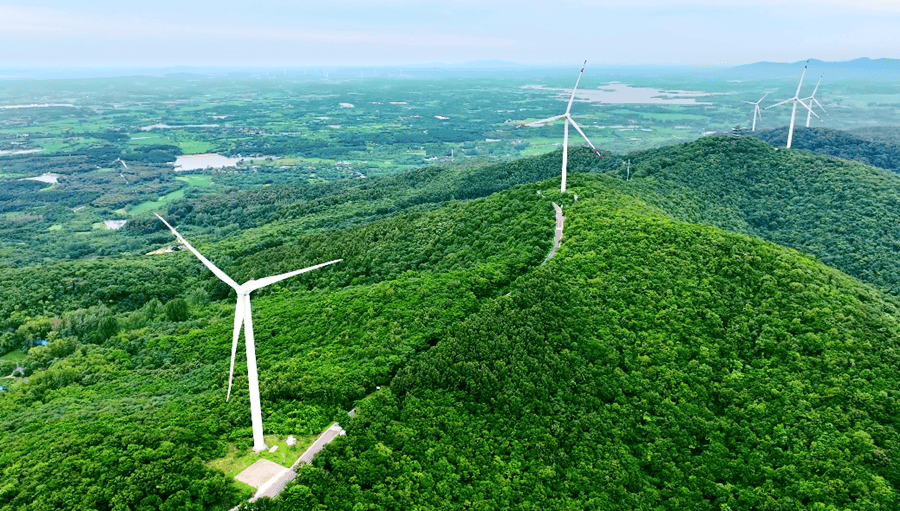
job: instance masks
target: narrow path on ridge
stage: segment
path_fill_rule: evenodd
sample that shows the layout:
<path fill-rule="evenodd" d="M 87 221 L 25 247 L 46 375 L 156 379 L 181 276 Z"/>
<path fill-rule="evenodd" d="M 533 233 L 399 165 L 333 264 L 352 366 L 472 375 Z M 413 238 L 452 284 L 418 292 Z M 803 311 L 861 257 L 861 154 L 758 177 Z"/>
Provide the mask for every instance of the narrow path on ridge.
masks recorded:
<path fill-rule="evenodd" d="M 553 202 L 553 206 L 556 212 L 556 225 L 553 246 L 545 261 L 545 263 L 554 257 L 557 251 L 560 246 L 563 233 L 563 225 L 565 218 L 562 213 L 562 208 L 557 204 Z"/>

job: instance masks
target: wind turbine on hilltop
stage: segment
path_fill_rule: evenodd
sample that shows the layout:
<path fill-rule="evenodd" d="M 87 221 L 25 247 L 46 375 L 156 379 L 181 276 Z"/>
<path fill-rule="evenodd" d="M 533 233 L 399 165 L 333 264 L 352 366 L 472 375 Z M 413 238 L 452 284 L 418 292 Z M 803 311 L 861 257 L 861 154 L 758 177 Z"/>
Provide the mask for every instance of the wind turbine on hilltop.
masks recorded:
<path fill-rule="evenodd" d="M 250 280 L 241 285 L 237 283 L 197 251 L 167 222 L 159 214 L 155 215 L 169 228 L 179 241 L 186 247 L 209 269 L 221 280 L 237 292 L 237 300 L 235 313 L 228 392 L 226 402 L 230 397 L 237 344 L 242 324 L 244 328 L 247 358 L 249 391 L 251 408 L 251 417 L 254 445 L 253 449 L 257 452 L 267 449 L 263 435 L 258 378 L 250 300 L 250 292 L 299 274 L 339 262 L 341 259 L 331 261 L 280 275 L 267 277 L 259 280 Z"/>
<path fill-rule="evenodd" d="M 751 131 L 755 131 L 755 127 L 756 123 L 758 117 L 761 118 L 761 114 L 760 103 L 767 97 L 769 93 L 766 93 L 761 99 L 755 102 L 744 101 L 748 104 L 754 105 L 754 111 Z"/>
<path fill-rule="evenodd" d="M 813 112 L 809 105 L 803 102 L 799 97 L 800 92 L 805 74 L 808 67 L 808 60 L 802 74 L 796 91 L 794 97 L 788 99 L 765 108 L 767 109 L 776 107 L 789 102 L 793 103 L 791 119 L 787 141 L 786 148 L 790 148 L 791 146 L 797 107 L 798 103 L 802 105 L 813 115 L 814 115 L 821 120 L 819 116 Z"/>
<path fill-rule="evenodd" d="M 822 109 L 823 113 L 827 114 L 824 108 L 818 101 L 814 96 L 822 80 L 822 76 L 821 75 L 812 94 L 808 97 L 802 99 L 808 102 L 809 106 L 809 110 L 807 116 L 806 127 L 809 127 L 811 119 L 813 102 L 817 105 Z M 819 117 L 820 121 L 823 120 Z"/>
<path fill-rule="evenodd" d="M 562 166 L 561 193 L 565 193 L 566 187 L 567 157 L 567 153 L 569 130 L 569 123 L 575 128 L 588 143 L 595 153 L 599 154 L 598 151 L 575 121 L 571 117 L 570 112 L 578 85 L 583 74 L 586 61 L 585 60 L 569 100 L 565 113 L 560 115 L 549 118 L 520 125 L 519 127 L 534 126 L 542 126 L 543 124 L 563 119 L 565 120 L 564 127 L 564 139 L 562 157 Z"/>

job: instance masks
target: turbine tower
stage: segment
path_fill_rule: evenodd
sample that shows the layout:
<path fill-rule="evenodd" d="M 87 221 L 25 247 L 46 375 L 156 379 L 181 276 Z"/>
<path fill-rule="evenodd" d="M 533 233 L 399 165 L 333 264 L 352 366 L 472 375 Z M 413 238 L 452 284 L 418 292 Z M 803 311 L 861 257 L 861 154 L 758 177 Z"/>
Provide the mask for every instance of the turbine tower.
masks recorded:
<path fill-rule="evenodd" d="M 570 112 L 578 85 L 583 74 L 585 65 L 587 61 L 585 60 L 569 100 L 565 113 L 560 115 L 537 121 L 520 125 L 519 128 L 524 127 L 542 126 L 543 124 L 556 121 L 561 119 L 565 119 L 564 128 L 564 139 L 562 157 L 562 166 L 561 193 L 565 193 L 566 189 L 567 157 L 567 153 L 569 130 L 569 123 L 575 128 L 588 143 L 595 153 L 599 155 L 598 151 L 575 121 L 571 117 Z"/>
<path fill-rule="evenodd" d="M 805 107 L 813 115 L 814 115 L 821 120 L 821 118 L 805 103 L 799 97 L 800 92 L 805 74 L 808 67 L 808 60 L 802 74 L 796 91 L 794 97 L 788 99 L 765 108 L 767 109 L 776 107 L 789 102 L 793 103 L 791 119 L 787 141 L 786 148 L 790 148 L 791 146 L 797 107 L 798 103 Z"/>
<path fill-rule="evenodd" d="M 808 114 L 807 116 L 806 127 L 809 127 L 811 119 L 813 102 L 817 105 L 822 109 L 823 113 L 827 113 L 822 105 L 818 101 L 814 96 L 822 80 L 822 76 L 821 75 L 812 94 L 808 97 L 802 99 L 808 102 L 809 108 Z M 821 117 L 819 121 L 822 121 Z"/>
<path fill-rule="evenodd" d="M 761 99 L 755 102 L 744 101 L 748 104 L 754 105 L 754 111 L 751 131 L 755 131 L 755 127 L 756 123 L 758 117 L 761 118 L 761 114 L 760 103 L 767 97 L 769 93 L 766 93 Z"/>
<path fill-rule="evenodd" d="M 192 246 L 164 219 L 159 214 L 155 215 L 169 228 L 179 241 L 193 253 L 199 260 L 221 280 L 237 292 L 237 297 L 234 324 L 228 391 L 226 401 L 230 399 L 237 344 L 242 324 L 244 329 L 247 359 L 249 392 L 251 408 L 251 417 L 254 445 L 254 451 L 259 452 L 268 448 L 265 443 L 263 433 L 257 368 L 250 300 L 250 292 L 299 274 L 339 262 L 341 259 L 331 261 L 306 268 L 279 275 L 267 277 L 259 280 L 250 280 L 241 285 L 237 283 L 202 255 Z"/>

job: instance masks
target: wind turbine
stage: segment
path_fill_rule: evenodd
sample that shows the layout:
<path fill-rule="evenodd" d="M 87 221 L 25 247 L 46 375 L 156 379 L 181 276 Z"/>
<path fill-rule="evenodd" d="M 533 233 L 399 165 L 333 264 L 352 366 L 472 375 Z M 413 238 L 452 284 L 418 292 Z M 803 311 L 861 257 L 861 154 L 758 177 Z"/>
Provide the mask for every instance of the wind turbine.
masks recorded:
<path fill-rule="evenodd" d="M 254 451 L 259 452 L 268 448 L 264 441 L 262 425 L 258 378 L 250 300 L 250 292 L 299 274 L 339 262 L 341 259 L 335 260 L 283 274 L 264 278 L 259 280 L 250 280 L 241 285 L 237 283 L 197 251 L 167 222 L 159 214 L 155 215 L 169 228 L 179 241 L 191 251 L 199 260 L 221 280 L 235 290 L 237 294 L 237 300 L 235 313 L 228 392 L 226 402 L 230 399 L 237 343 L 243 323 L 246 347 L 252 427 L 254 443 Z"/>
<path fill-rule="evenodd" d="M 755 127 L 756 123 L 758 117 L 761 118 L 761 113 L 760 104 L 770 93 L 766 93 L 761 99 L 754 103 L 754 102 L 745 101 L 745 103 L 750 104 L 755 106 L 754 111 L 751 131 L 755 131 Z"/>
<path fill-rule="evenodd" d="M 797 107 L 798 103 L 804 106 L 813 115 L 822 120 L 814 111 L 813 113 L 811 108 L 799 98 L 800 91 L 805 74 L 808 67 L 808 61 L 807 61 L 796 92 L 793 97 L 765 108 L 767 109 L 779 106 L 792 101 L 793 105 L 791 119 L 787 141 L 786 148 L 790 148 L 791 146 Z"/>
<path fill-rule="evenodd" d="M 822 105 L 814 97 L 821 82 L 822 77 L 821 75 L 812 94 L 808 97 L 803 99 L 808 102 L 809 106 L 809 110 L 807 116 L 806 127 L 809 127 L 811 119 L 813 102 L 817 105 L 822 109 L 823 113 L 827 113 Z M 820 117 L 820 121 L 822 120 Z"/>
<path fill-rule="evenodd" d="M 565 193 L 566 189 L 567 155 L 569 128 L 569 123 L 575 128 L 588 143 L 595 153 L 599 155 L 598 151 L 575 121 L 571 117 L 570 112 L 578 85 L 583 74 L 585 65 L 587 61 L 585 60 L 567 106 L 565 113 L 560 115 L 537 121 L 520 125 L 519 128 L 529 126 L 541 126 L 546 123 L 553 122 L 561 119 L 565 119 L 564 128 L 564 139 L 562 157 L 562 166 L 561 193 Z"/>

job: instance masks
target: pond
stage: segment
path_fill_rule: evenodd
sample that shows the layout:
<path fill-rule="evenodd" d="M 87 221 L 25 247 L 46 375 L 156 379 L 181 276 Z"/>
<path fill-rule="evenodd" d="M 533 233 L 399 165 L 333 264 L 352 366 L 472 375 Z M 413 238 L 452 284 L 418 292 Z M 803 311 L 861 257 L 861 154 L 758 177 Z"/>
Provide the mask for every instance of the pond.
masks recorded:
<path fill-rule="evenodd" d="M 232 158 L 212 153 L 210 154 L 184 155 L 177 157 L 174 166 L 176 171 L 200 170 L 210 168 L 217 168 L 234 167 L 244 158 Z"/>

